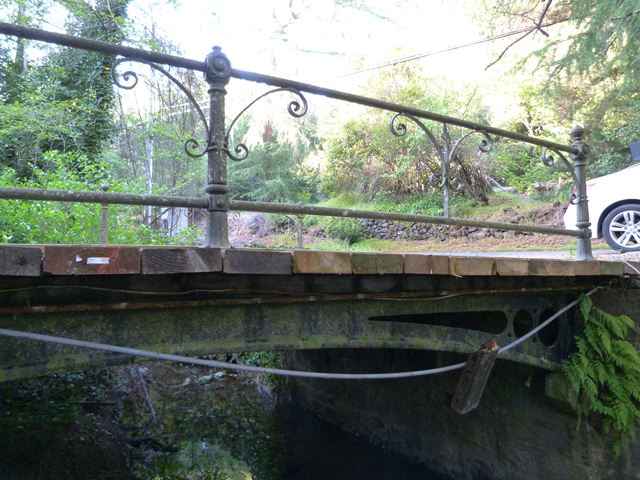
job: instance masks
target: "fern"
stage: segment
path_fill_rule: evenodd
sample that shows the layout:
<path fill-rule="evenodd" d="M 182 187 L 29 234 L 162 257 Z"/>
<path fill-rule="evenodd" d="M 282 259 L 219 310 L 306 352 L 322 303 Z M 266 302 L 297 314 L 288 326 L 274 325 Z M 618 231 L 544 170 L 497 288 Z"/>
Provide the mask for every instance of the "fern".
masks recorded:
<path fill-rule="evenodd" d="M 605 433 L 611 436 L 613 453 L 617 458 L 629 444 L 635 439 L 640 418 L 640 353 L 627 339 L 629 332 L 637 328 L 635 322 L 627 316 L 614 316 L 594 306 L 590 298 L 583 295 L 579 304 L 584 320 L 584 332 L 576 338 L 577 350 L 563 367 L 563 371 L 569 382 L 579 396 L 578 411 L 579 419 L 578 428 L 582 418 L 595 414 L 601 416 Z"/>

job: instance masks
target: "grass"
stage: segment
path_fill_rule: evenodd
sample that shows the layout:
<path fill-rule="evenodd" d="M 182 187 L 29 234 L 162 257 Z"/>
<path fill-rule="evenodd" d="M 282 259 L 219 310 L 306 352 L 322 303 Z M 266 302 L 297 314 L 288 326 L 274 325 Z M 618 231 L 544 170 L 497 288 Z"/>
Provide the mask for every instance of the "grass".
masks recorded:
<path fill-rule="evenodd" d="M 321 240 L 307 244 L 305 245 L 305 249 L 311 250 L 330 251 L 349 251 L 350 247 L 348 243 L 344 241 L 338 240 L 327 239 L 325 240 Z"/>
<path fill-rule="evenodd" d="M 515 194 L 504 192 L 490 194 L 488 204 L 483 204 L 477 203 L 468 208 L 464 216 L 468 218 L 478 218 L 489 219 L 499 217 L 504 215 L 506 209 L 511 209 L 516 212 L 530 210 L 543 207 L 548 206 L 553 202 L 537 198 L 527 197 L 519 194 Z"/>
<path fill-rule="evenodd" d="M 501 239 L 490 237 L 471 242 L 468 238 L 448 238 L 443 241 L 437 239 L 421 240 L 399 240 L 359 239 L 350 244 L 345 240 L 337 238 L 339 232 L 327 238 L 306 236 L 304 248 L 308 250 L 370 252 L 428 252 L 501 251 L 536 250 L 545 251 L 562 250 L 575 251 L 575 240 L 565 236 L 533 235 L 519 235 Z M 488 205 L 454 197 L 452 205 L 452 216 L 481 219 L 495 221 L 511 211 L 517 214 L 551 206 L 552 201 L 515 194 L 505 193 L 495 193 L 490 196 Z M 379 197 L 369 201 L 355 194 L 343 194 L 320 204 L 328 207 L 424 214 L 429 215 L 442 215 L 441 206 L 441 197 L 434 195 L 413 196 L 397 201 Z M 296 248 L 296 239 L 294 231 L 277 235 L 272 235 L 261 240 L 264 247 L 291 249 Z M 322 217 L 306 216 L 304 220 L 305 229 L 315 225 L 322 227 L 325 235 L 336 229 L 331 227 L 333 217 Z M 593 241 L 593 249 L 608 248 L 602 240 Z"/>
<path fill-rule="evenodd" d="M 362 197 L 352 193 L 344 193 L 319 204 L 321 206 L 336 208 L 345 208 L 363 210 L 368 210 L 414 214 L 420 214 L 432 216 L 443 216 L 443 203 L 442 196 L 438 194 L 428 193 L 396 199 L 383 196 L 368 200 Z M 472 200 L 461 197 L 453 197 L 451 203 L 451 210 L 452 216 L 465 216 L 476 202 Z"/>
<path fill-rule="evenodd" d="M 471 250 L 478 252 L 525 251 L 531 250 L 540 251 L 568 251 L 570 255 L 575 253 L 575 240 L 565 237 L 541 235 L 532 235 L 530 236 L 519 236 L 508 239 L 487 238 L 478 243 L 474 243 L 472 249 L 467 239 L 463 238 L 451 238 L 444 241 L 432 240 L 393 240 L 365 239 L 350 245 L 346 241 L 318 238 L 312 242 L 306 241 L 303 248 L 307 250 L 353 252 L 463 252 Z M 264 238 L 262 243 L 253 245 L 254 247 L 292 250 L 296 248 L 296 236 L 285 233 Z M 593 249 L 608 249 L 607 245 L 601 240 L 593 240 Z"/>
<path fill-rule="evenodd" d="M 398 241 L 390 240 L 385 240 L 369 238 L 370 239 L 364 239 L 349 246 L 351 251 L 360 251 L 364 252 L 373 251 L 395 251 L 398 245 Z"/>

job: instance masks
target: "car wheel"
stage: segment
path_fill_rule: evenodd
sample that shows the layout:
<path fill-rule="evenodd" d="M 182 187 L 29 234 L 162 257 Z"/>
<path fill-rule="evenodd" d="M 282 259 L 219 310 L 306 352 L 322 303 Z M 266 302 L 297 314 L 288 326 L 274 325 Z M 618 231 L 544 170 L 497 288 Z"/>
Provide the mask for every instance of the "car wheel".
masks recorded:
<path fill-rule="evenodd" d="M 603 224 L 603 234 L 607 243 L 612 249 L 625 252 L 629 252 L 640 251 L 640 204 L 629 204 L 620 206 L 611 211 L 605 218 Z"/>

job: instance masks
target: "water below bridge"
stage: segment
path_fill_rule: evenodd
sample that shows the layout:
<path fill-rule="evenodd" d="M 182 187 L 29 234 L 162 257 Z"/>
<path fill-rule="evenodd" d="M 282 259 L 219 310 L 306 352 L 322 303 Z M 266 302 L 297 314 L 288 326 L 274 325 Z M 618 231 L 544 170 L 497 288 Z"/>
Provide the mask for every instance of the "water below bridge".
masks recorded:
<path fill-rule="evenodd" d="M 7 383 L 0 386 L 0 436 L 3 440 L 0 468 L 0 478 L 5 480 L 22 479 L 209 479 L 213 480 L 284 479 L 446 479 L 429 471 L 428 466 L 415 463 L 397 454 L 386 451 L 317 418 L 284 398 L 276 399 L 272 380 L 253 376 L 225 376 L 168 365 L 151 364 L 146 366 L 136 365 L 79 373 L 69 373 L 45 379 Z"/>

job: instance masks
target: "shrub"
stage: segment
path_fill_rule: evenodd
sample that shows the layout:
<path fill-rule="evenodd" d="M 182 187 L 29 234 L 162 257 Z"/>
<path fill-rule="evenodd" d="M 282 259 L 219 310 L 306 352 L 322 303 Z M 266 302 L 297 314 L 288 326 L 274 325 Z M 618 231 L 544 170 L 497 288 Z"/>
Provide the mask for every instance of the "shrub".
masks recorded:
<path fill-rule="evenodd" d="M 334 238 L 345 241 L 349 244 L 355 243 L 363 237 L 363 227 L 357 220 L 349 218 L 339 218 L 331 217 L 322 221 L 322 225 L 328 235 Z"/>

